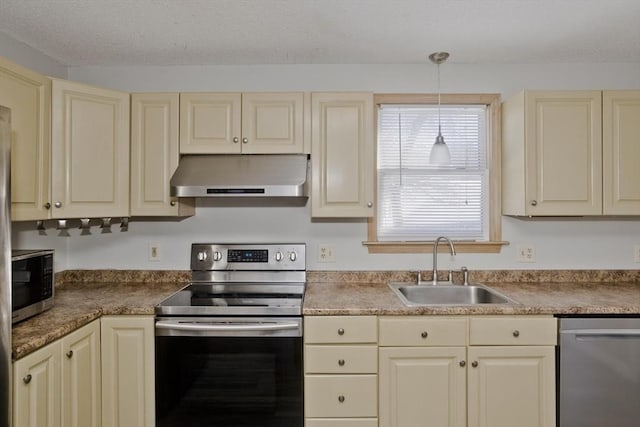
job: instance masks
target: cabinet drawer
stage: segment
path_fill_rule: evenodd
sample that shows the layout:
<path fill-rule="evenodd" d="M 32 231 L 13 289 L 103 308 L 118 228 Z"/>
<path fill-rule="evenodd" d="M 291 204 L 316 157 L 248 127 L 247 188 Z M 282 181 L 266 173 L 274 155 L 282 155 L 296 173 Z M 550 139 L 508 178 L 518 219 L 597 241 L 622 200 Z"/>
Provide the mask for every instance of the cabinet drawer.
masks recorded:
<path fill-rule="evenodd" d="M 304 339 L 306 343 L 377 343 L 377 324 L 375 316 L 317 316 L 313 317 L 305 317 L 304 324 Z"/>
<path fill-rule="evenodd" d="M 377 417 L 377 375 L 306 375 L 305 380 L 305 416 L 310 418 L 329 417 L 344 418 L 357 417 Z"/>
<path fill-rule="evenodd" d="M 378 418 L 309 418 L 305 420 L 305 427 L 378 427 Z"/>
<path fill-rule="evenodd" d="M 459 318 L 420 317 L 384 317 L 380 318 L 380 346 L 465 346 L 467 343 L 467 318 Z"/>
<path fill-rule="evenodd" d="M 491 318 L 470 318 L 470 345 L 557 345 L 557 322 L 555 318 L 551 317 L 499 317 Z"/>
<path fill-rule="evenodd" d="M 305 345 L 305 369 L 306 373 L 337 373 L 346 374 L 377 373 L 378 364 L 377 351 L 377 346 L 373 345 L 347 346 L 349 345 Z"/>

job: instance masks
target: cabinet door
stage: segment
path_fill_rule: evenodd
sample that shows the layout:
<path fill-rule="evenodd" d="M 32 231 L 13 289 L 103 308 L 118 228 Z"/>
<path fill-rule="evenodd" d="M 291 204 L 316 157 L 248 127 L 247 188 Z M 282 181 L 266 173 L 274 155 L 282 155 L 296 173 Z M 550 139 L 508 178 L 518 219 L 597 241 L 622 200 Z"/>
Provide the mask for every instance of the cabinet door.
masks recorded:
<path fill-rule="evenodd" d="M 604 215 L 640 215 L 640 161 L 640 91 L 604 91 L 603 96 L 603 173 Z"/>
<path fill-rule="evenodd" d="M 60 408 L 61 398 L 60 367 L 61 343 L 57 341 L 14 362 L 13 389 L 13 427 L 61 427 Z"/>
<path fill-rule="evenodd" d="M 101 427 L 101 389 L 100 344 L 100 321 L 97 320 L 73 332 L 62 339 L 62 426 L 67 427 Z"/>
<path fill-rule="evenodd" d="M 101 319 L 102 357 L 102 426 L 107 427 L 153 427 L 155 423 L 154 354 L 154 320 L 152 316 L 106 316 Z"/>
<path fill-rule="evenodd" d="M 527 213 L 531 215 L 602 215 L 602 143 L 601 120 L 601 91 L 557 92 L 526 92 L 525 116 L 526 162 L 525 171 L 526 177 L 525 192 L 527 200 Z"/>
<path fill-rule="evenodd" d="M 302 153 L 304 146 L 304 93 L 247 93 L 242 95 L 242 152 L 247 154 Z"/>
<path fill-rule="evenodd" d="M 194 199 L 180 199 L 170 196 L 169 180 L 178 165 L 179 155 L 179 95 L 175 93 L 143 93 L 131 95 L 131 216 L 187 216 L 195 214 Z"/>
<path fill-rule="evenodd" d="M 369 93 L 312 93 L 312 217 L 369 217 L 373 215 L 373 178 L 374 156 L 373 121 L 373 95 Z"/>
<path fill-rule="evenodd" d="M 465 363 L 466 347 L 399 348 L 394 346 L 379 349 L 379 421 L 381 426 L 392 427 L 462 427 L 466 426 L 466 370 Z"/>
<path fill-rule="evenodd" d="M 180 153 L 187 154 L 206 154 L 241 153 L 241 93 L 181 93 L 180 98 Z"/>
<path fill-rule="evenodd" d="M 11 109 L 12 134 L 11 155 L 11 216 L 14 221 L 45 219 L 50 215 L 46 205 L 50 200 L 50 130 L 51 82 L 48 78 L 0 58 L 0 104 Z"/>
<path fill-rule="evenodd" d="M 89 86 L 67 81 L 54 79 L 52 89 L 52 197 L 53 203 L 52 218 L 112 217 L 129 216 L 129 94 Z"/>
<path fill-rule="evenodd" d="M 499 347 L 470 347 L 468 351 L 468 401 L 469 427 L 555 427 L 555 351 L 553 346 Z"/>

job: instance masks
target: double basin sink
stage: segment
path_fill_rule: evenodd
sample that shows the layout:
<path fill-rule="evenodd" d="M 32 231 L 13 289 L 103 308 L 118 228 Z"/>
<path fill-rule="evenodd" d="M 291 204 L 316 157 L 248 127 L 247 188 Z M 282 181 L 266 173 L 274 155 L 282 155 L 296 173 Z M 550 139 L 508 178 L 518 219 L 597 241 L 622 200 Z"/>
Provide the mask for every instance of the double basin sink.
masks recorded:
<path fill-rule="evenodd" d="M 419 285 L 410 285 L 406 283 L 389 283 L 388 285 L 404 304 L 408 306 L 455 305 L 513 304 L 517 304 L 515 301 L 486 286 L 477 284 L 463 285 L 455 285 L 450 283 L 433 285 L 429 284 Z"/>

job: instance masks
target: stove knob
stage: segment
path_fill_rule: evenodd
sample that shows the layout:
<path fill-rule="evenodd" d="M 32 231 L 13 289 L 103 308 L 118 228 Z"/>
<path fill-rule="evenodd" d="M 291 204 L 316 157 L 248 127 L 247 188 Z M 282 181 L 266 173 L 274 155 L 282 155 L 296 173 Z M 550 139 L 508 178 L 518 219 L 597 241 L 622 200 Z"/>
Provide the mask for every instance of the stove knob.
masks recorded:
<path fill-rule="evenodd" d="M 278 251 L 275 254 L 275 260 L 278 262 L 282 261 L 283 257 L 283 256 L 282 252 Z"/>
<path fill-rule="evenodd" d="M 202 252 L 198 252 L 197 257 L 198 260 L 202 262 L 206 260 L 207 260 L 208 256 L 206 252 L 204 251 L 200 251 Z"/>
<path fill-rule="evenodd" d="M 216 262 L 221 260 L 222 259 L 222 255 L 221 252 L 217 251 L 214 251 L 213 254 L 213 260 L 216 261 Z"/>
<path fill-rule="evenodd" d="M 297 258 L 297 254 L 295 252 L 291 252 L 289 255 L 289 257 L 290 261 L 295 262 Z"/>

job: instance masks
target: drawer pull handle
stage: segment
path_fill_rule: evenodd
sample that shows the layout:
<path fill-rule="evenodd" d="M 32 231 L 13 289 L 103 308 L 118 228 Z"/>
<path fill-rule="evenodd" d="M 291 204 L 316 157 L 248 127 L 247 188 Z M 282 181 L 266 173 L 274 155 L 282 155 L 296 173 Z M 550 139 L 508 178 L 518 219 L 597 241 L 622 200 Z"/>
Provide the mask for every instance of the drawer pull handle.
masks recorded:
<path fill-rule="evenodd" d="M 345 332 L 343 328 L 339 328 L 337 332 L 338 332 L 339 335 L 344 335 Z"/>
<path fill-rule="evenodd" d="M 341 404 L 342 403 L 345 401 L 345 397 L 344 395 L 340 395 L 338 398 L 338 400 Z"/>
<path fill-rule="evenodd" d="M 463 360 L 459 362 L 459 366 L 461 367 L 465 367 L 466 365 L 466 361 Z"/>
<path fill-rule="evenodd" d="M 340 366 L 344 366 L 345 364 L 345 360 L 343 359 L 342 359 L 338 360 L 339 367 Z"/>
<path fill-rule="evenodd" d="M 514 330 L 513 332 L 513 336 L 517 338 L 518 336 L 519 338 L 520 332 L 518 330 Z"/>
<path fill-rule="evenodd" d="M 66 357 L 69 358 L 69 359 L 73 357 L 73 352 L 72 350 L 68 350 L 70 351 L 66 352 Z"/>
<path fill-rule="evenodd" d="M 478 366 L 478 362 L 477 361 L 473 361 L 472 363 L 472 367 L 476 368 Z"/>
<path fill-rule="evenodd" d="M 421 334 L 422 339 L 423 338 L 427 338 L 428 337 L 428 333 L 427 331 L 423 331 Z"/>
<path fill-rule="evenodd" d="M 25 384 L 29 384 L 30 383 L 32 379 L 32 375 L 31 374 L 27 374 L 23 379 L 23 381 Z"/>

